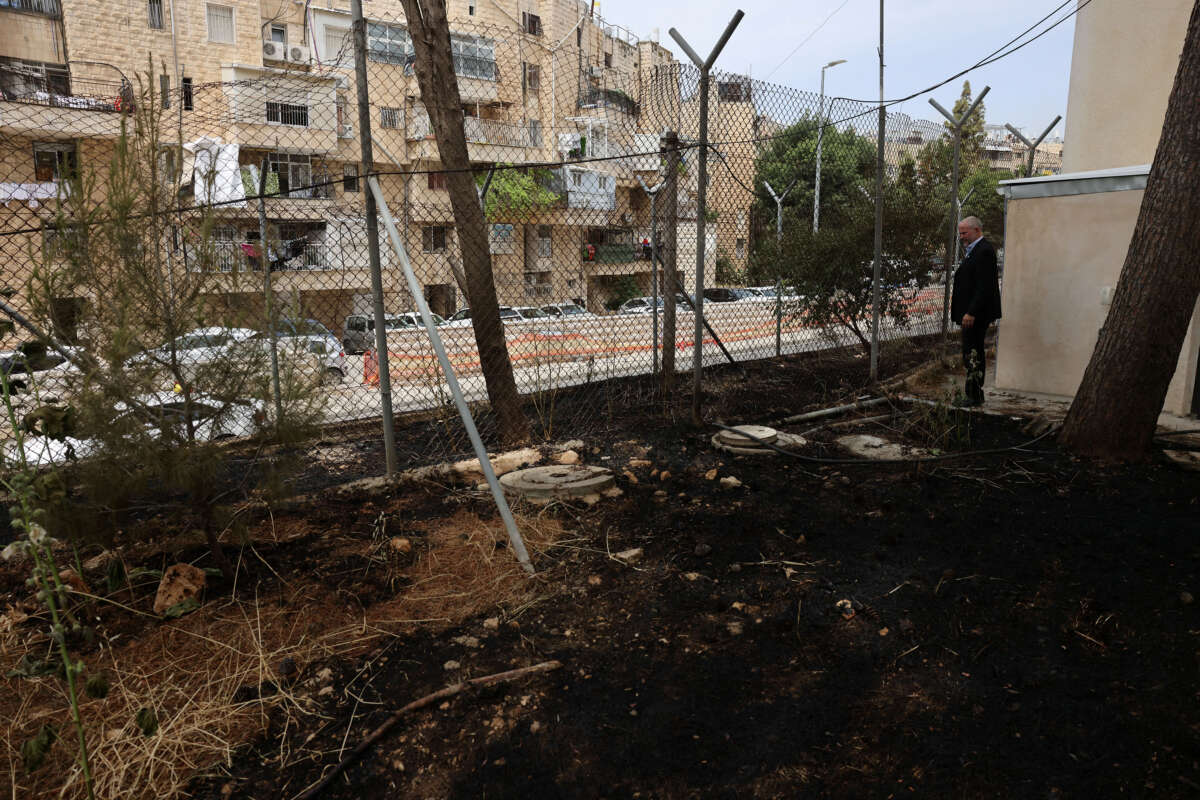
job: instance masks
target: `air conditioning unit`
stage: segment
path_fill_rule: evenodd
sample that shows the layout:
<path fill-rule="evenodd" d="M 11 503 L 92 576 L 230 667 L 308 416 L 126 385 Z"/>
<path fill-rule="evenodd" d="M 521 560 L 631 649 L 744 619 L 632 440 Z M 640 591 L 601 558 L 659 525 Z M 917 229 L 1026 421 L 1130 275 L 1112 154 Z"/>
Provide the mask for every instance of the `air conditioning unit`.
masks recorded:
<path fill-rule="evenodd" d="M 591 65 L 589 71 L 590 76 L 594 78 L 599 78 L 603 76 L 603 67 L 596 65 Z"/>
<path fill-rule="evenodd" d="M 298 45 L 292 45 L 287 48 L 287 61 L 294 63 L 307 63 L 309 60 L 309 48 Z"/>
<path fill-rule="evenodd" d="M 350 88 L 350 83 L 348 77 L 340 75 L 335 77 L 335 89 L 346 90 Z"/>
<path fill-rule="evenodd" d="M 339 127 L 339 138 L 353 138 L 354 134 L 354 129 L 352 124 L 344 124 Z"/>
<path fill-rule="evenodd" d="M 263 56 L 264 60 L 277 61 L 283 61 L 287 59 L 284 52 L 285 48 L 283 44 L 275 42 L 263 42 Z"/>

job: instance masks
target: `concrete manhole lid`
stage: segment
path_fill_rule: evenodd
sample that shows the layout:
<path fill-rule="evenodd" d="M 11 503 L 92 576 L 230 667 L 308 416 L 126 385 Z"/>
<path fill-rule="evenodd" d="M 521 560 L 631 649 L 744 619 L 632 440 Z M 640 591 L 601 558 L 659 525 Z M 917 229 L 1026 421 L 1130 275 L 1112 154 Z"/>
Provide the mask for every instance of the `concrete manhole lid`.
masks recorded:
<path fill-rule="evenodd" d="M 508 473 L 500 477 L 500 482 L 505 489 L 531 498 L 580 497 L 602 493 L 614 486 L 615 480 L 610 470 L 600 467 L 575 464 L 533 467 Z"/>
<path fill-rule="evenodd" d="M 762 447 L 763 443 L 772 444 L 776 443 L 779 434 L 775 429 L 765 426 L 748 424 L 744 425 L 734 426 L 732 430 L 721 430 L 716 435 L 723 444 L 741 447 Z M 738 435 L 735 431 L 747 434 L 750 438 Z"/>
<path fill-rule="evenodd" d="M 778 453 L 770 445 L 785 448 L 797 448 L 805 445 L 807 441 L 800 436 L 777 431 L 769 427 L 757 425 L 739 425 L 730 430 L 722 430 L 712 436 L 712 443 L 716 448 L 739 455 L 768 455 Z M 739 435 L 735 431 L 744 432 L 754 439 Z"/>

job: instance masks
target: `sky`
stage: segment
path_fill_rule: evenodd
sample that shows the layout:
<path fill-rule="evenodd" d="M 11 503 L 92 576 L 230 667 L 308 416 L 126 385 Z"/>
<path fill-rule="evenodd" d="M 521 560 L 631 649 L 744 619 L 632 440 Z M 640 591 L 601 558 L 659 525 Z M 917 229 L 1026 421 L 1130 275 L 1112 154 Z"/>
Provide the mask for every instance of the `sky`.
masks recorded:
<path fill-rule="evenodd" d="M 878 0 L 740 0 L 685 0 L 598 0 L 598 11 L 609 23 L 624 26 L 640 38 L 653 38 L 652 29 L 659 28 L 658 40 L 682 60 L 688 60 L 667 31 L 674 25 L 698 54 L 706 57 L 738 7 L 746 14 L 716 63 L 717 68 L 812 92 L 819 91 L 821 67 L 831 61 L 846 58 L 847 63 L 826 70 L 826 95 L 877 101 L 879 94 L 878 74 L 879 8 Z M 885 96 L 891 100 L 938 83 L 991 53 L 1060 5 L 1063 0 L 1008 0 L 998 3 L 963 3 L 959 0 L 887 0 L 885 7 Z M 1074 26 L 1072 18 L 1033 43 L 1002 60 L 979 69 L 933 92 L 888 109 L 940 122 L 941 118 L 926 100 L 930 96 L 949 109 L 958 96 L 965 78 L 977 94 L 985 85 L 992 87 L 985 101 L 987 123 L 1011 123 L 1033 139 L 1060 113 L 1065 120 Z M 789 54 L 833 13 L 833 17 L 789 58 Z M 1048 21 L 1053 22 L 1074 8 L 1072 1 Z M 1059 124 L 1050 136 L 1062 136 L 1064 122 Z"/>

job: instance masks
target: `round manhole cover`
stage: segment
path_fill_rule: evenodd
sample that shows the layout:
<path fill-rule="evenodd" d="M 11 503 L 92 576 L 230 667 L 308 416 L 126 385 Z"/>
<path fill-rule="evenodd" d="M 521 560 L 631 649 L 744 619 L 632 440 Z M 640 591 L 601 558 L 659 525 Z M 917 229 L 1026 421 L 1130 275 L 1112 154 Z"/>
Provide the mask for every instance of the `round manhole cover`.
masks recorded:
<path fill-rule="evenodd" d="M 510 472 L 500 477 L 500 482 L 504 488 L 530 498 L 581 497 L 600 493 L 612 487 L 615 481 L 611 471 L 601 467 L 580 465 L 534 467 Z"/>
<path fill-rule="evenodd" d="M 733 446 L 742 447 L 760 447 L 766 444 L 774 444 L 778 438 L 778 433 L 774 428 L 758 425 L 739 425 L 730 430 L 721 430 L 717 435 L 722 443 Z M 738 432 L 748 435 L 743 437 Z"/>

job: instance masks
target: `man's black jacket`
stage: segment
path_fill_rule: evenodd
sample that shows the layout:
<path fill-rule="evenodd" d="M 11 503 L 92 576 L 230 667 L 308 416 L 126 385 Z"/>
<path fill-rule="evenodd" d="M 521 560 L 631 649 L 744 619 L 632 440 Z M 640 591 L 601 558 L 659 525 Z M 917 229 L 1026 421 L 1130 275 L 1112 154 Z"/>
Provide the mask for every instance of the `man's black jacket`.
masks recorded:
<path fill-rule="evenodd" d="M 1001 318 L 1001 307 L 998 281 L 996 253 L 991 243 L 985 238 L 981 238 L 962 261 L 954 275 L 951 315 L 953 322 L 961 325 L 964 314 L 969 314 L 981 322 L 989 322 Z"/>

